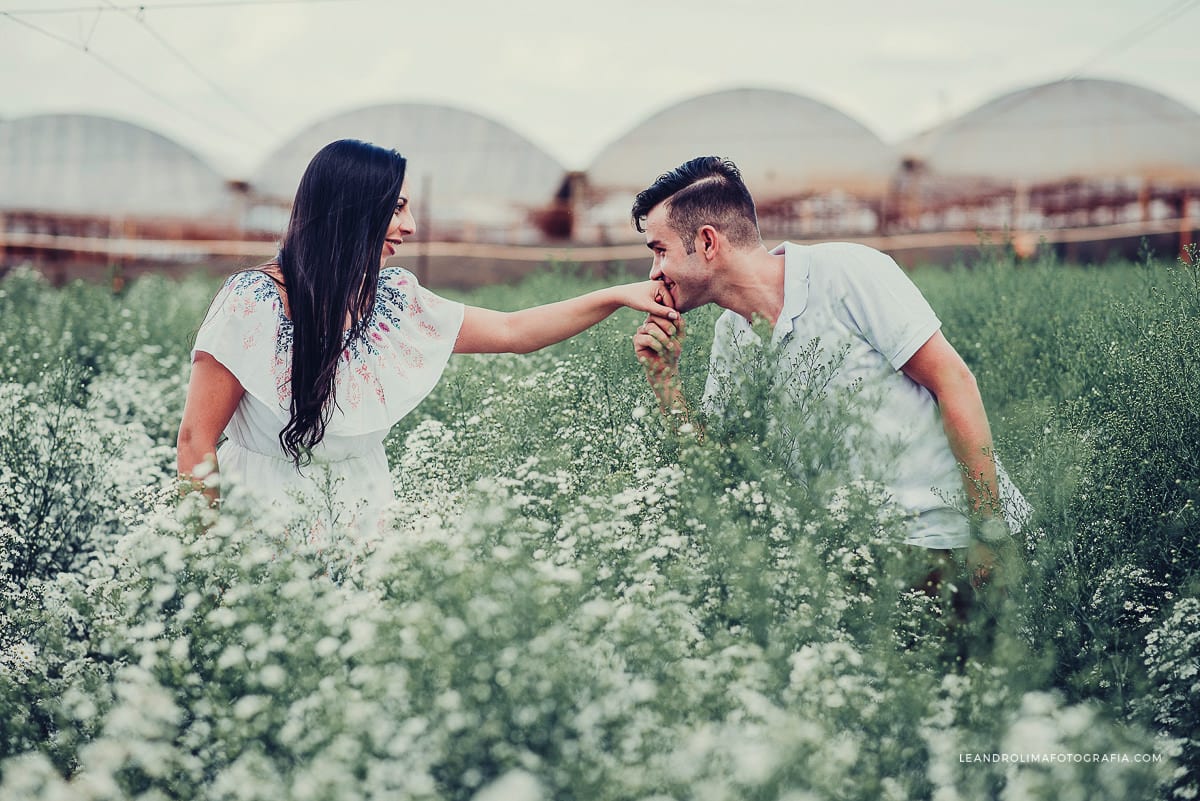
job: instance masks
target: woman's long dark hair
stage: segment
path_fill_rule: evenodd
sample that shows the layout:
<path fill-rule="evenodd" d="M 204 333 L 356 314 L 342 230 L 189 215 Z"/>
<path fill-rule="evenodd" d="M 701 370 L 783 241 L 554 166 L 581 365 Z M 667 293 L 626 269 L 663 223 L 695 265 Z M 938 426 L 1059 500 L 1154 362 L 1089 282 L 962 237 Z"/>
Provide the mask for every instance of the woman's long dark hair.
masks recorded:
<path fill-rule="evenodd" d="M 323 439 L 335 399 L 335 375 L 347 338 L 359 336 L 373 313 L 384 241 L 403 184 L 406 161 L 398 152 L 357 140 L 338 140 L 322 148 L 311 160 L 299 184 L 287 229 L 282 239 L 278 261 L 287 294 L 293 328 L 290 420 L 278 436 L 281 446 L 299 468 L 310 461 L 309 451 Z"/>

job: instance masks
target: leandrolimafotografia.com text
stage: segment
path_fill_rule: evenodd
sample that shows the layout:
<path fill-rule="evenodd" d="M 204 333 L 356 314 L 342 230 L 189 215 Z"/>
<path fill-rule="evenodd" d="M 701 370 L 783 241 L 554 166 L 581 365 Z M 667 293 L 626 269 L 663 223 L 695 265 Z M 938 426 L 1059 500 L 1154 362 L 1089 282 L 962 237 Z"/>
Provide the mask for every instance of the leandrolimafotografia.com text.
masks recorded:
<path fill-rule="evenodd" d="M 959 753 L 959 763 L 1043 764 L 1068 763 L 1158 763 L 1163 761 L 1164 756 L 1160 754 L 1142 753 L 1106 753 L 1102 754 L 1092 753 Z"/>

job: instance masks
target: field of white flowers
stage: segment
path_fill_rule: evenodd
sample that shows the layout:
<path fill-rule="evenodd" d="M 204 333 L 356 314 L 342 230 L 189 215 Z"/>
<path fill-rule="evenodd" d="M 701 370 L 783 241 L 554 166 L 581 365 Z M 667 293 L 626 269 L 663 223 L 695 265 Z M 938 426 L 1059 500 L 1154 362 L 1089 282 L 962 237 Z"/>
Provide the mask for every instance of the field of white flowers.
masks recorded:
<path fill-rule="evenodd" d="M 186 387 L 188 344 L 216 287 L 213 281 L 142 279 L 117 296 L 94 284 L 54 288 L 25 270 L 0 282 L 0 799 L 506 799 L 738 799 L 1194 799 L 1200 792 L 1200 285 L 1190 266 L 1152 259 L 1090 270 L 1045 262 L 1015 264 L 999 251 L 978 267 L 914 274 L 959 350 L 976 371 L 1006 465 L 1035 507 L 1035 518 L 1006 555 L 1007 592 L 986 594 L 967 623 L 957 621 L 948 602 L 910 590 L 920 560 L 897 544 L 897 522 L 874 485 L 855 478 L 837 420 L 806 412 L 804 464 L 781 471 L 758 397 L 699 437 L 664 426 L 630 352 L 634 313 L 621 313 L 571 342 L 528 356 L 455 357 L 437 390 L 387 441 L 398 494 L 386 536 L 367 542 L 329 525 L 319 537 L 296 537 L 280 517 L 246 506 L 232 487 L 220 515 L 174 492 L 174 441 Z M 476 291 L 469 301 L 509 308 L 569 295 L 595 284 L 560 266 L 521 285 Z M 713 311 L 691 312 L 684 380 L 695 398 L 703 383 Z M 289 516 L 330 516 L 330 510 L 286 510 Z M 808 378 L 821 393 L 819 364 Z"/>

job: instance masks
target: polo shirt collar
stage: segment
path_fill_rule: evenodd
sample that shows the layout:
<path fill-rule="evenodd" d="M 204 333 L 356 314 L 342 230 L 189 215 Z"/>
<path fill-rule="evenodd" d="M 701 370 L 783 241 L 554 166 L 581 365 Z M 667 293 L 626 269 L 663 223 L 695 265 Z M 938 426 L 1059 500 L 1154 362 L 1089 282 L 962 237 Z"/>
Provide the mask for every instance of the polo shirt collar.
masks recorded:
<path fill-rule="evenodd" d="M 774 255 L 785 255 L 785 273 L 783 305 L 772 334 L 772 341 L 778 342 L 793 331 L 795 319 L 801 316 L 807 307 L 810 293 L 810 273 L 808 261 L 802 246 L 785 241 L 770 252 Z"/>

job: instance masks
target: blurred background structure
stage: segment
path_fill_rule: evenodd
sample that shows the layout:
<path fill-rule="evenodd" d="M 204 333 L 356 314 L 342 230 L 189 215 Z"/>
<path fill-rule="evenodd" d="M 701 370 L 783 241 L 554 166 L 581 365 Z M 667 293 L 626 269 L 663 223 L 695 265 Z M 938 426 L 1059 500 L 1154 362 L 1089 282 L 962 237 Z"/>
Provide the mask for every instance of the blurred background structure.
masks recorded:
<path fill-rule="evenodd" d="M 648 186 L 657 175 L 696 156 L 714 154 L 734 159 L 756 201 L 764 235 L 802 239 L 879 232 L 879 212 L 896 160 L 893 151 L 865 126 L 832 107 L 794 93 L 754 89 L 739 89 L 698 96 L 658 112 L 606 147 L 591 164 L 584 177 L 577 232 L 583 239 L 624 241 L 637 236 L 630 226 L 629 210 L 635 194 Z"/>
<path fill-rule="evenodd" d="M 530 213 L 547 205 L 563 180 L 564 167 L 520 134 L 479 114 L 443 105 L 399 103 L 358 109 L 316 123 L 285 142 L 268 157 L 249 182 L 251 197 L 249 223 L 259 228 L 280 229 L 285 224 L 290 203 L 305 168 L 314 154 L 329 142 L 345 138 L 362 139 L 398 149 L 410 159 L 406 177 L 417 214 L 428 220 L 424 235 L 441 231 L 457 240 L 532 243 L 539 239 L 528 224 Z"/>
<path fill-rule="evenodd" d="M 396 257 L 434 285 L 463 287 L 516 277 L 550 260 L 578 261 L 606 271 L 623 265 L 640 271 L 649 258 L 627 216 L 634 195 L 661 173 L 696 155 L 717 154 L 737 161 L 759 205 L 761 227 L 768 244 L 785 238 L 803 242 L 848 238 L 881 248 L 908 265 L 970 257 L 982 239 L 1011 245 L 1022 256 L 1050 247 L 1072 262 L 1135 256 L 1145 242 L 1159 255 L 1181 253 L 1200 231 L 1200 113 L 1154 91 L 1118 81 L 1073 78 L 1007 93 L 909 140 L 888 144 L 847 114 L 815 100 L 786 91 L 746 88 L 700 95 L 656 112 L 602 149 L 584 171 L 570 171 L 520 133 L 475 112 L 425 102 L 376 105 L 342 113 L 307 127 L 279 145 L 251 175 L 221 175 L 190 150 L 150 130 L 111 118 L 74 114 L 41 115 L 0 120 L 0 271 L 31 262 L 57 280 L 109 271 L 117 282 L 147 269 L 229 269 L 269 258 L 286 220 L 291 196 L 308 159 L 328 141 L 350 136 L 397 148 L 409 158 L 409 192 L 414 196 L 419 232 L 411 250 Z"/>
<path fill-rule="evenodd" d="M 898 146 L 900 159 L 882 232 L 895 235 L 910 232 L 1007 231 L 1018 254 L 1028 255 L 1042 239 L 1059 246 L 1071 260 L 1094 261 L 1112 255 L 1130 255 L 1131 239 L 1154 238 L 1159 251 L 1181 249 L 1193 239 L 1200 214 L 1200 113 L 1151 90 L 1115 81 L 1075 79 L 1040 85 L 1009 93 Z"/>

